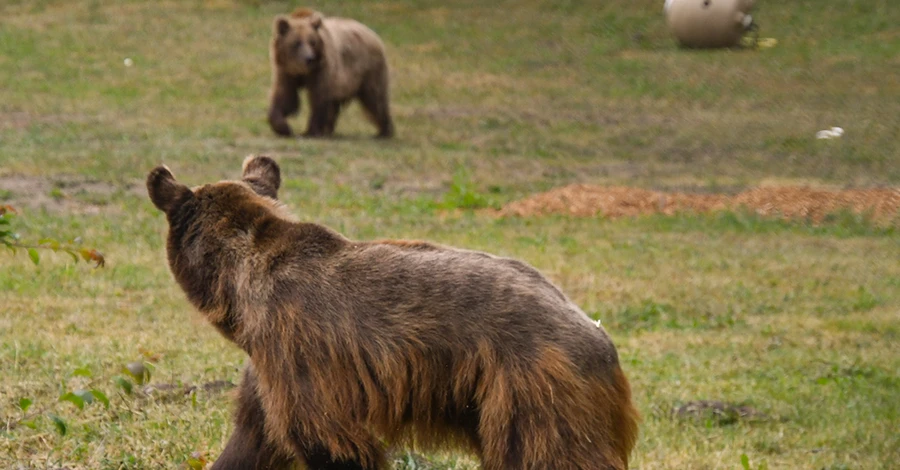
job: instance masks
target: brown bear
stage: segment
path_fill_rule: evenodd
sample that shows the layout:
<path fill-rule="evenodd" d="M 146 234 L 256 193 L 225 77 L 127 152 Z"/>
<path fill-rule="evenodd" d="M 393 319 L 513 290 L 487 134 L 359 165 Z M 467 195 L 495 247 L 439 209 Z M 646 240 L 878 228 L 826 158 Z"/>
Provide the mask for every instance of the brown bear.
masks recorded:
<path fill-rule="evenodd" d="M 295 221 L 277 199 L 281 170 L 270 157 L 249 157 L 244 161 L 242 181 L 223 181 L 190 189 L 177 181 L 167 167 L 157 167 L 148 175 L 147 186 L 153 204 L 166 214 L 169 225 L 167 252 L 170 269 L 188 298 L 223 335 L 248 353 L 249 361 L 238 399 L 234 433 L 213 469 L 284 468 L 301 461 L 311 469 L 380 470 L 386 468 L 386 443 L 426 449 L 462 447 L 478 455 L 485 470 L 625 470 L 636 439 L 638 416 L 614 346 L 607 334 L 538 271 L 523 262 L 480 252 L 415 241 L 353 241 L 322 225 Z"/>
<path fill-rule="evenodd" d="M 273 36 L 270 46 L 270 58 L 272 66 L 272 82 L 268 120 L 273 131 L 280 136 L 291 136 L 293 132 L 286 119 L 300 110 L 299 88 L 306 88 L 311 111 L 305 135 L 312 138 L 333 135 L 337 118 L 342 106 L 354 98 L 358 98 L 368 116 L 378 128 L 378 137 L 387 138 L 394 136 L 394 128 L 389 108 L 389 90 L 388 67 L 383 43 L 373 31 L 364 25 L 351 19 L 323 16 L 318 12 L 307 9 L 299 9 L 290 15 L 280 15 L 275 18 Z"/>

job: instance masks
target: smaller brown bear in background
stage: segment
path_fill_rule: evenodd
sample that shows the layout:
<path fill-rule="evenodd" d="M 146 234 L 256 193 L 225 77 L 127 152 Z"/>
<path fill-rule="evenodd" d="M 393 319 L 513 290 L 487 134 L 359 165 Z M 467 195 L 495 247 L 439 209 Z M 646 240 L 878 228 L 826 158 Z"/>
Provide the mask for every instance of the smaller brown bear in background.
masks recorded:
<path fill-rule="evenodd" d="M 290 15 L 280 15 L 275 18 L 273 36 L 270 47 L 270 56 L 273 77 L 268 118 L 272 131 L 281 136 L 292 136 L 293 132 L 286 119 L 300 110 L 299 90 L 305 87 L 311 109 L 305 136 L 310 137 L 332 136 L 342 106 L 357 97 L 369 118 L 378 128 L 378 138 L 391 138 L 394 134 L 394 127 L 389 108 L 389 78 L 384 46 L 379 37 L 368 27 L 351 19 L 332 17 L 323 17 L 321 13 L 307 9 L 298 9 Z"/>
<path fill-rule="evenodd" d="M 251 360 L 240 386 L 234 432 L 213 470 L 284 469 L 299 460 L 311 470 L 385 470 L 385 443 L 423 448 L 466 447 L 480 457 L 483 470 L 624 470 L 637 436 L 637 413 L 632 404 L 630 386 L 620 367 L 617 352 L 609 336 L 536 269 L 518 260 L 412 240 L 353 241 L 320 224 L 296 222 L 276 198 L 281 183 L 279 166 L 268 157 L 250 157 L 244 161 L 242 181 L 226 181 L 190 188 L 178 182 L 166 166 L 157 167 L 146 178 L 152 203 L 166 214 L 169 225 L 167 252 L 170 269 L 190 301 L 226 337 L 247 352 Z"/>

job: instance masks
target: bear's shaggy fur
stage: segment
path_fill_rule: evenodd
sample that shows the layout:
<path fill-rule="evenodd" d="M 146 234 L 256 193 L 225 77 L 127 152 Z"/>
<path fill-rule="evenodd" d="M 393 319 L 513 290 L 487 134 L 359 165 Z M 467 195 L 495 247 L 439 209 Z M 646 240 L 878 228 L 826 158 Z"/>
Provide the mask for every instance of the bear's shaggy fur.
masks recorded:
<path fill-rule="evenodd" d="M 378 128 L 378 137 L 386 138 L 394 136 L 394 128 L 389 108 L 389 90 L 388 67 L 383 43 L 373 31 L 359 22 L 347 18 L 323 17 L 320 13 L 307 9 L 299 9 L 290 15 L 280 15 L 275 18 L 273 36 L 270 46 L 270 56 L 273 77 L 268 118 L 272 130 L 280 136 L 291 136 L 293 132 L 286 119 L 300 110 L 299 89 L 306 88 L 311 111 L 305 135 L 311 137 L 329 136 L 333 134 L 337 118 L 342 106 L 354 98 L 358 98 L 367 115 Z"/>
<path fill-rule="evenodd" d="M 276 199 L 281 177 L 277 163 L 266 157 L 247 157 L 241 181 L 224 181 L 190 189 L 178 182 L 166 167 L 155 168 L 147 178 L 151 201 L 166 214 L 169 225 L 167 252 L 171 271 L 189 299 L 222 334 L 245 350 L 250 358 L 238 401 L 234 433 L 215 469 L 284 468 L 295 460 L 305 462 L 310 469 L 386 469 L 385 443 L 425 448 L 463 446 L 478 454 L 485 470 L 624 470 L 637 435 L 637 414 L 611 338 L 541 274 L 523 262 L 479 252 L 414 241 L 353 241 L 319 224 L 295 222 Z"/>

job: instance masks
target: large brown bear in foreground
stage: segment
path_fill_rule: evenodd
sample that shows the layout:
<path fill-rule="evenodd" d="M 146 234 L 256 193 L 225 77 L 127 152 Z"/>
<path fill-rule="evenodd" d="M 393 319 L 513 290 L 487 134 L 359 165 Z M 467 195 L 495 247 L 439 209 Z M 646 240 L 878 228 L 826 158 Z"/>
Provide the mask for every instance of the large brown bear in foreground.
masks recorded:
<path fill-rule="evenodd" d="M 361 23 L 345 18 L 324 18 L 320 13 L 306 9 L 299 9 L 289 16 L 276 16 L 270 50 L 273 77 L 268 118 L 272 131 L 281 136 L 291 136 L 293 132 L 286 119 L 300 110 L 299 89 L 306 88 L 311 111 L 305 135 L 311 137 L 329 136 L 333 134 L 337 118 L 342 106 L 353 99 L 358 98 L 368 116 L 378 128 L 378 137 L 386 138 L 394 136 L 394 128 L 389 109 L 389 90 L 388 67 L 383 43 L 373 31 Z"/>
<path fill-rule="evenodd" d="M 266 157 L 247 157 L 241 181 L 222 181 L 190 189 L 178 182 L 166 167 L 155 168 L 146 181 L 152 203 L 166 214 L 169 224 L 167 251 L 171 270 L 189 299 L 223 335 L 247 351 L 250 361 L 238 398 L 235 432 L 213 469 L 284 468 L 299 460 L 312 469 L 386 469 L 385 443 L 430 449 L 462 446 L 479 455 L 485 470 L 624 470 L 637 435 L 637 414 L 613 344 L 607 334 L 540 273 L 522 262 L 485 253 L 411 241 L 353 241 L 319 224 L 296 222 L 276 199 L 281 177 L 277 163 Z"/>

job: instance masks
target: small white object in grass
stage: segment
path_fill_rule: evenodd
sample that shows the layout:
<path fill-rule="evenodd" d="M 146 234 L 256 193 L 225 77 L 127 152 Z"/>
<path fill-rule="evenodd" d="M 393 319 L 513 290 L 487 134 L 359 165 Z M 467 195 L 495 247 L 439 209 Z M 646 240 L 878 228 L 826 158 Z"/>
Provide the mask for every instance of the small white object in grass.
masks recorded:
<path fill-rule="evenodd" d="M 125 58 L 124 61 L 124 65 L 127 67 L 131 67 L 133 64 L 133 60 L 130 58 Z"/>
<path fill-rule="evenodd" d="M 753 22 L 752 16 L 748 14 L 744 15 L 744 16 L 742 20 L 742 25 L 745 29 L 749 29 L 752 26 Z"/>
<path fill-rule="evenodd" d="M 821 130 L 816 133 L 816 139 L 832 139 L 841 137 L 844 133 L 843 129 L 839 127 L 834 127 L 825 130 Z"/>

